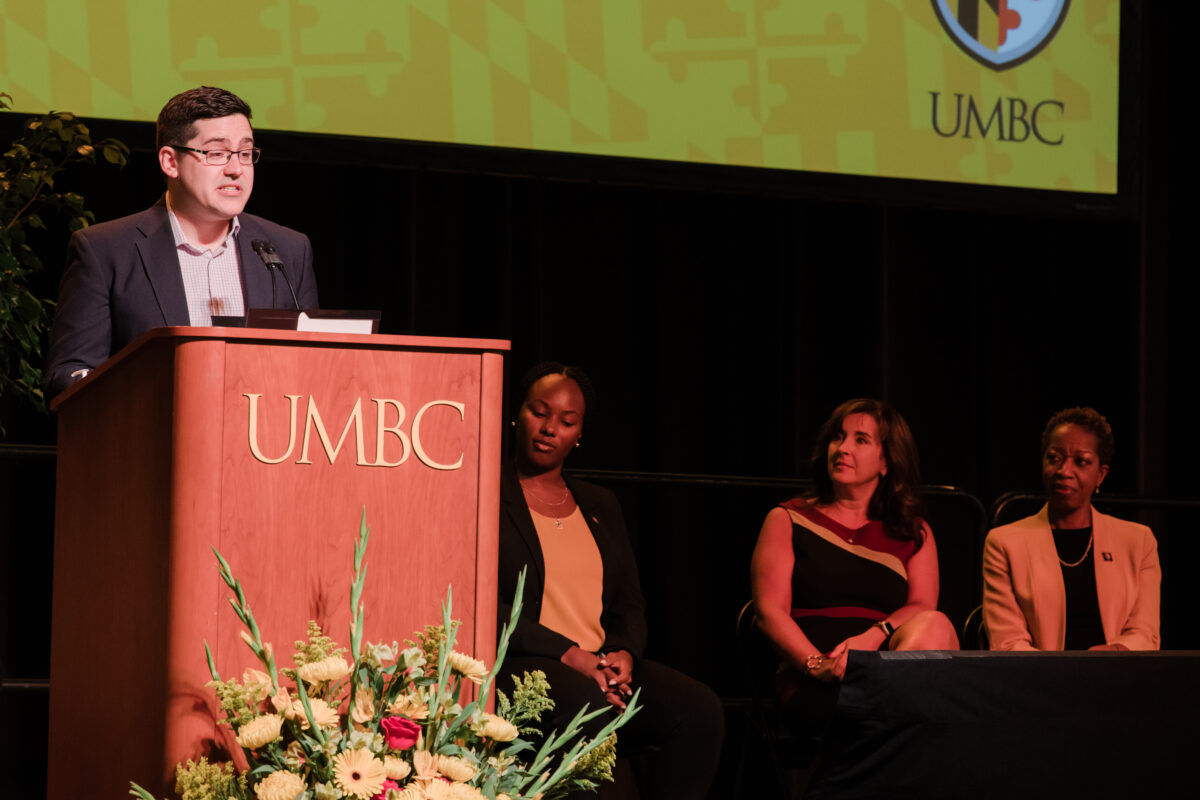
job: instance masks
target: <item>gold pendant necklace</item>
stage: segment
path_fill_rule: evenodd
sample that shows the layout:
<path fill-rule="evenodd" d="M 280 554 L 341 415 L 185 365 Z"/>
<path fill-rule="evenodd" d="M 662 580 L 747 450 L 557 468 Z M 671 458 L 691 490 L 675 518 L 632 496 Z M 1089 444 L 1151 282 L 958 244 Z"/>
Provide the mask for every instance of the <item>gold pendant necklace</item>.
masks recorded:
<path fill-rule="evenodd" d="M 1061 565 L 1069 568 L 1079 566 L 1087 557 L 1090 552 L 1094 538 L 1094 529 L 1093 529 L 1084 552 L 1078 561 L 1073 563 L 1069 563 L 1058 556 Z M 1057 546 L 1056 548 L 1056 556 L 1057 554 Z"/>
<path fill-rule="evenodd" d="M 522 483 L 522 489 L 545 506 L 549 508 L 553 508 L 564 505 L 570 497 L 569 488 L 564 484 L 563 496 L 559 501 L 552 503 L 545 500 L 535 493 L 530 486 Z M 553 517 L 555 525 L 557 530 L 563 530 L 564 526 L 560 517 Z"/>

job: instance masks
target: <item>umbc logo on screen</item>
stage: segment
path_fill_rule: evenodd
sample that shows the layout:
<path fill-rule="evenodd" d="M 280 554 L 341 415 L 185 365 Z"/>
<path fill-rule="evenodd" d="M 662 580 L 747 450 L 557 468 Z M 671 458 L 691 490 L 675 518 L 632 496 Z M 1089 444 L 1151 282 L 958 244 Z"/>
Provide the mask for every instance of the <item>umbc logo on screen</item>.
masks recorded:
<path fill-rule="evenodd" d="M 414 414 L 408 431 L 404 430 L 406 410 L 403 402 L 392 398 L 368 398 L 375 406 L 375 426 L 374 459 L 370 459 L 365 444 L 363 398 L 357 398 L 346 419 L 335 445 L 331 440 L 315 397 L 290 394 L 283 395 L 289 406 L 286 450 L 280 455 L 265 453 L 260 445 L 259 426 L 261 393 L 242 393 L 248 400 L 247 435 L 249 451 L 254 459 L 264 464 L 273 465 L 292 459 L 295 452 L 298 435 L 299 407 L 303 401 L 305 407 L 302 443 L 294 464 L 311 465 L 310 446 L 314 429 L 321 450 L 330 465 L 335 463 L 352 427 L 354 431 L 354 462 L 356 466 L 393 468 L 404 464 L 412 453 L 423 466 L 434 470 L 451 471 L 461 469 L 463 462 L 463 453 L 451 454 L 448 460 L 445 453 L 437 453 L 443 460 L 436 459 L 427 449 L 429 443 L 422 437 L 422 425 L 428 412 L 440 407 L 448 408 L 451 421 L 460 422 L 465 420 L 465 403 L 442 399 L 428 401 Z M 434 446 L 433 451 L 445 450 L 443 446 Z M 341 415 L 334 412 L 332 416 L 338 420 Z M 389 416 L 395 421 L 388 425 Z"/>
<path fill-rule="evenodd" d="M 1066 107 L 1061 101 L 1049 99 L 1031 105 L 1020 97 L 996 98 L 985 120 L 980 110 L 983 104 L 977 104 L 973 96 L 955 93 L 954 127 L 939 125 L 939 91 L 929 91 L 932 98 L 931 124 L 935 133 L 944 138 L 950 138 L 961 134 L 962 138 L 972 139 L 972 128 L 976 128 L 979 138 L 988 138 L 993 132 L 997 141 L 1024 142 L 1032 136 L 1041 143 L 1053 146 L 1062 144 L 1065 138 L 1061 133 L 1055 138 L 1048 138 L 1044 129 L 1045 120 L 1041 116 L 1049 109 L 1062 113 Z"/>
<path fill-rule="evenodd" d="M 932 0 L 934 10 L 943 27 L 955 43 L 967 54 L 985 66 L 997 71 L 1013 67 L 1033 57 L 1048 45 L 1059 29 L 1068 11 L 1070 0 L 957 0 L 957 11 L 951 10 L 949 0 Z"/>
<path fill-rule="evenodd" d="M 1001 71 L 1025 62 L 1045 48 L 1060 28 L 1068 9 L 1070 0 L 956 0 L 957 11 L 952 11 L 948 0 L 932 0 L 934 10 L 946 32 L 965 53 L 992 70 Z M 933 131 L 945 139 L 959 135 L 971 139 L 973 125 L 980 139 L 993 135 L 998 141 L 1025 142 L 1032 137 L 1043 144 L 1054 146 L 1063 144 L 1063 136 L 1046 132 L 1044 115 L 1047 111 L 1065 112 L 1062 101 L 1051 99 L 1031 102 L 1019 97 L 997 98 L 992 104 L 955 92 L 955 118 L 953 126 L 939 123 L 939 91 L 931 91 L 931 124 Z"/>

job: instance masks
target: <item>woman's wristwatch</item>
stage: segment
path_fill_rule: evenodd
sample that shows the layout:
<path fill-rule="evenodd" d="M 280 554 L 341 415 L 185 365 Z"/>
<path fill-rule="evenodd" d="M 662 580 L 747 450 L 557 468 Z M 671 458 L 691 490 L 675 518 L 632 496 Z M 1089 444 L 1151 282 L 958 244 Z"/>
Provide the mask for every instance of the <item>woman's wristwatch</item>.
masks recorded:
<path fill-rule="evenodd" d="M 812 671 L 821 667 L 826 660 L 824 655 L 820 653 L 813 653 L 806 658 L 805 665 L 806 670 L 811 673 Z"/>
<path fill-rule="evenodd" d="M 894 626 L 885 619 L 874 623 L 872 627 L 877 627 L 885 633 L 885 641 L 891 638 L 895 630 Z"/>

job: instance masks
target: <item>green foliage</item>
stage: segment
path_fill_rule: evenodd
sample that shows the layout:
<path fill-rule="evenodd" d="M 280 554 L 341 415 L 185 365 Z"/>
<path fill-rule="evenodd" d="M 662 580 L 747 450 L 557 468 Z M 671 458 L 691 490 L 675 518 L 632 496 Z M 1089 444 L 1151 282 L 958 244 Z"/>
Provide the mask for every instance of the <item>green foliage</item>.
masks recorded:
<path fill-rule="evenodd" d="M 405 642 L 411 647 L 416 647 L 422 651 L 427 663 L 437 664 L 439 659 L 439 652 L 447 638 L 447 630 L 445 626 L 425 625 L 423 631 L 416 634 L 418 641 L 406 639 Z"/>
<path fill-rule="evenodd" d="M 17 391 L 39 408 L 45 408 L 41 389 L 43 352 L 42 345 L 49 327 L 51 301 L 37 297 L 29 288 L 34 276 L 44 265 L 28 241 L 29 229 L 47 230 L 46 218 L 65 218 L 68 231 L 80 230 L 95 221 L 93 214 L 85 208 L 83 197 L 76 192 L 62 191 L 55 185 L 64 171 L 76 165 L 95 164 L 98 152 L 105 162 L 121 167 L 127 162 L 129 147 L 112 138 L 93 143 L 88 127 L 71 112 L 53 112 L 26 120 L 22 134 L 0 158 L 0 396 L 6 391 Z M 10 109 L 11 96 L 0 91 L 0 110 Z"/>
<path fill-rule="evenodd" d="M 613 732 L 603 742 L 590 752 L 583 755 L 576 762 L 577 771 L 552 790 L 549 796 L 553 797 L 559 792 L 597 791 L 600 782 L 613 782 L 612 771 L 616 762 L 616 753 L 617 735 Z"/>
<path fill-rule="evenodd" d="M 549 685 L 544 672 L 539 669 L 532 672 L 525 671 L 522 678 L 513 677 L 513 697 L 511 701 L 503 692 L 497 690 L 497 714 L 519 728 L 519 733 L 536 735 L 542 733 L 539 728 L 528 723 L 540 722 L 542 714 L 554 709 L 554 701 L 548 697 Z"/>
<path fill-rule="evenodd" d="M 225 717 L 218 719 L 219 724 L 240 726 L 249 722 L 256 716 L 257 688 L 245 686 L 235 679 L 231 679 L 224 681 L 212 680 L 206 685 L 213 689 L 218 699 L 220 707 L 225 713 Z"/>
<path fill-rule="evenodd" d="M 246 792 L 246 781 L 244 776 L 235 775 L 231 764 L 209 764 L 203 756 L 198 763 L 188 760 L 185 765 L 181 764 L 176 767 L 177 782 L 175 788 L 183 800 L 230 800 L 244 796 Z"/>
<path fill-rule="evenodd" d="M 319 662 L 330 656 L 340 656 L 346 653 L 346 648 L 337 647 L 333 639 L 324 634 L 319 624 L 313 620 L 308 621 L 308 640 L 295 640 L 296 651 L 292 657 L 296 667 L 301 667 L 307 664 Z M 289 678 L 296 679 L 295 670 L 283 670 Z"/>
<path fill-rule="evenodd" d="M 176 791 L 183 800 L 236 800 L 246 796 L 247 786 L 245 776 L 236 775 L 232 764 L 210 764 L 206 757 L 201 757 L 198 764 L 190 759 L 184 764 L 178 764 L 176 768 Z M 147 790 L 135 783 L 131 783 L 130 795 L 141 800 L 155 800 L 154 796 Z"/>

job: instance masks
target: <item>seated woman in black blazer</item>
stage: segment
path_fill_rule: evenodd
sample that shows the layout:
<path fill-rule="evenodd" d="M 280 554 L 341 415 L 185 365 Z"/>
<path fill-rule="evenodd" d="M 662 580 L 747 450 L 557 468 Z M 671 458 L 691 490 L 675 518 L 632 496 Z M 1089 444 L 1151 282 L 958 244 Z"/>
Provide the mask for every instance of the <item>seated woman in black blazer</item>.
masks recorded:
<path fill-rule="evenodd" d="M 564 460 L 579 444 L 585 420 L 595 406 L 590 382 L 580 369 L 549 361 L 532 368 L 522 383 L 523 400 L 515 422 L 515 458 L 502 472 L 499 575 L 501 623 L 509 619 L 519 571 L 528 565 L 521 619 L 511 640 L 504 673 L 540 670 L 546 673 L 556 708 L 540 725 L 544 733 L 561 729 L 585 702 L 593 709 L 605 703 L 621 709 L 636 688 L 641 688 L 641 711 L 619 732 L 618 754 L 655 746 L 649 778 L 648 797 L 703 799 L 717 767 L 723 735 L 723 708 L 710 688 L 669 667 L 643 658 L 647 629 L 637 567 L 618 502 L 609 490 L 561 475 Z M 596 730 L 606 720 L 596 719 Z"/>

